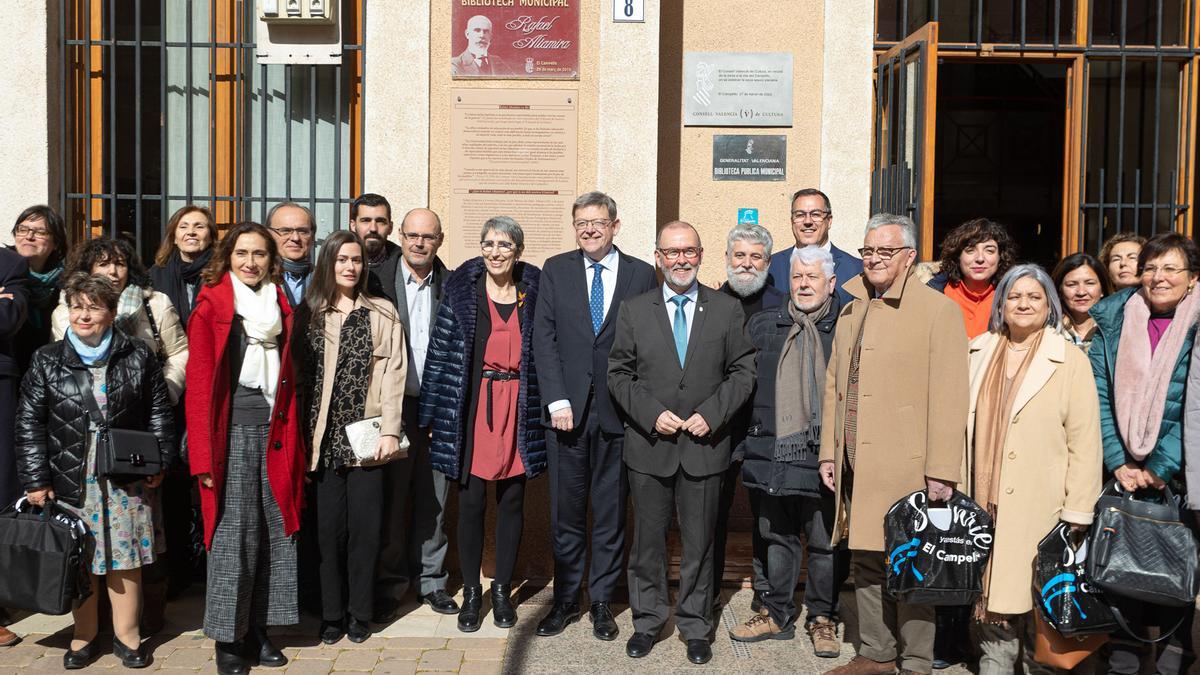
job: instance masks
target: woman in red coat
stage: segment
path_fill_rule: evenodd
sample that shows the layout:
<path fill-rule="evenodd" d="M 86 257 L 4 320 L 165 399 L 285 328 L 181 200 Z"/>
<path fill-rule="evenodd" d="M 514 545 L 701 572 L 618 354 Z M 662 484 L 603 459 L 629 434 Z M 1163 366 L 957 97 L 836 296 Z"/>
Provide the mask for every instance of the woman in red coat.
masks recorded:
<path fill-rule="evenodd" d="M 216 659 L 219 673 L 246 673 L 251 665 L 283 666 L 288 659 L 268 641 L 265 626 L 298 623 L 295 534 L 299 525 L 305 458 L 296 411 L 291 358 L 292 311 L 280 285 L 280 262 L 274 240 L 263 226 L 247 221 L 231 228 L 204 274 L 204 282 L 188 324 L 190 356 L 187 372 L 186 401 L 190 471 L 199 481 L 208 556 L 208 579 L 203 633 L 216 642 Z"/>

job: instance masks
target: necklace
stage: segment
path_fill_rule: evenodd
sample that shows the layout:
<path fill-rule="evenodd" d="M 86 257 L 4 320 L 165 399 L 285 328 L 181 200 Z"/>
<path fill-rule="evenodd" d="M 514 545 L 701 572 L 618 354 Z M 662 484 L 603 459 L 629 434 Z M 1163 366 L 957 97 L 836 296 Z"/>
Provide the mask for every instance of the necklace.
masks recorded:
<path fill-rule="evenodd" d="M 1015 352 L 1023 352 L 1027 351 L 1032 348 L 1030 347 L 1026 347 L 1022 349 L 1018 349 L 1013 347 L 1011 344 L 1007 346 L 1009 350 Z"/>

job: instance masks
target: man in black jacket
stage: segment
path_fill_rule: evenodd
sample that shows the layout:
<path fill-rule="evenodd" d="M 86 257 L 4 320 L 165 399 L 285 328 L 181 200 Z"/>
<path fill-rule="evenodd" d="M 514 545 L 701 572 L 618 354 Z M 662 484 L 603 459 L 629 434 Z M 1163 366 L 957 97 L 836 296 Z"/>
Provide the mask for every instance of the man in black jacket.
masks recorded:
<path fill-rule="evenodd" d="M 401 247 L 388 239 L 394 226 L 391 216 L 392 211 L 388 200 L 381 195 L 373 193 L 364 193 L 356 198 L 350 205 L 349 216 L 349 228 L 362 238 L 366 247 L 365 252 L 369 268 L 368 292 L 375 297 L 386 297 L 396 305 L 395 281 L 400 258 L 402 254 Z"/>
<path fill-rule="evenodd" d="M 312 251 L 316 233 L 316 222 L 311 212 L 306 208 L 294 202 L 283 202 L 271 208 L 266 219 L 266 225 L 274 237 L 277 245 L 283 270 L 282 285 L 292 310 L 302 303 L 312 270 Z"/>
<path fill-rule="evenodd" d="M 447 575 L 443 566 L 449 544 L 443 528 L 444 512 L 450 485 L 444 474 L 431 469 L 429 429 L 421 429 L 418 423 L 420 388 L 427 347 L 449 271 L 437 254 L 444 240 L 440 217 L 430 209 L 416 208 L 406 213 L 401 223 L 401 247 L 385 240 L 391 230 L 390 209 L 381 196 L 382 206 L 362 205 L 358 211 L 363 233 L 383 236 L 383 251 L 389 246 L 396 247 L 381 263 L 372 266 L 370 282 L 377 284 L 374 292 L 392 301 L 404 326 L 409 367 L 403 408 L 404 430 L 410 445 L 407 457 L 385 465 L 384 521 L 376 585 L 375 618 L 379 624 L 393 621 L 410 584 L 416 586 L 419 601 L 441 614 L 457 614 L 459 606 L 446 591 Z M 377 220 L 381 215 L 388 219 L 384 224 Z"/>
<path fill-rule="evenodd" d="M 621 226 L 614 201 L 602 192 L 588 192 L 573 203 L 572 220 L 578 249 L 549 258 L 543 266 L 534 325 L 533 348 L 547 431 L 552 531 L 555 559 L 554 606 L 538 625 L 537 635 L 556 636 L 581 615 L 579 599 L 588 549 L 588 502 L 590 494 L 593 519 L 591 534 L 591 560 L 588 588 L 593 635 L 602 640 L 614 640 L 619 632 L 609 605 L 623 566 L 627 487 L 622 458 L 624 424 L 607 390 L 608 356 L 614 340 L 618 307 L 626 300 L 656 287 L 655 270 L 648 264 L 621 252 L 612 243 Z"/>
<path fill-rule="evenodd" d="M 838 591 L 848 574 L 848 556 L 830 546 L 834 511 L 833 494 L 823 486 L 818 474 L 821 408 L 827 361 L 832 349 L 834 330 L 841 306 L 831 254 L 817 246 L 807 246 L 791 253 L 791 299 L 784 306 L 761 312 L 751 318 L 746 330 L 758 353 L 757 385 L 752 404 L 748 430 L 741 449 L 744 454 L 743 483 L 754 493 L 759 512 L 756 521 L 767 547 L 768 593 L 763 597 L 765 610 L 730 632 L 734 640 L 751 642 L 769 639 L 791 639 L 795 633 L 796 608 L 792 597 L 807 551 L 808 571 L 804 597 L 808 612 L 805 628 L 819 657 L 838 657 Z"/>
<path fill-rule="evenodd" d="M 745 335 L 741 305 L 726 295 L 697 284 L 697 273 L 703 256 L 699 235 L 690 224 L 676 221 L 666 224 L 659 233 L 656 261 L 665 276 L 664 285 L 622 303 L 609 362 L 609 388 L 619 408 L 628 416 L 623 452 L 634 506 L 635 536 L 629 564 L 629 591 L 635 632 L 625 647 L 630 658 L 648 655 L 670 614 L 667 578 L 667 541 L 669 526 L 677 511 L 682 549 L 676 624 L 687 643 L 687 660 L 700 665 L 712 659 L 709 638 L 713 628 L 712 544 L 721 479 L 730 462 L 730 421 L 752 393 L 755 368 L 754 351 Z"/>
<path fill-rule="evenodd" d="M 17 474 L 14 435 L 14 423 L 18 394 L 18 386 L 21 375 L 12 342 L 13 337 L 25 322 L 28 305 L 28 300 L 25 290 L 28 268 L 25 259 L 13 250 L 0 248 L 0 505 L 6 506 L 12 504 L 23 492 Z M 0 625 L 0 647 L 15 645 L 21 640 L 17 635 Z M 0 622 L 7 622 L 7 612 L 0 607 Z"/>
<path fill-rule="evenodd" d="M 746 322 L 760 311 L 779 307 L 787 301 L 787 294 L 770 285 L 768 271 L 772 254 L 773 240 L 769 231 L 757 224 L 740 224 L 731 230 L 727 238 L 726 257 L 727 280 L 718 290 L 740 301 Z M 714 541 L 714 614 L 720 609 L 720 589 L 724 573 L 728 522 L 742 468 L 741 443 L 749 426 L 750 407 L 748 402 L 738 413 L 731 426 L 731 444 L 734 448 L 729 468 L 723 476 Z M 763 596 L 768 590 L 765 568 L 766 546 L 756 527 L 752 533 L 753 567 L 752 587 L 755 591 L 750 610 L 757 614 L 761 609 Z M 756 521 L 758 513 L 756 494 L 750 492 L 751 508 Z"/>

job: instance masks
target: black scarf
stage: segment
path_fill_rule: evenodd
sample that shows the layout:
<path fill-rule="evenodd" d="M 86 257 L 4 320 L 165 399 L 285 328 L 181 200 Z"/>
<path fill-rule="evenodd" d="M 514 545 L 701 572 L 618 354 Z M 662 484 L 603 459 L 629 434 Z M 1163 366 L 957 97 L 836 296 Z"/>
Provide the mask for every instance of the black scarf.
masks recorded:
<path fill-rule="evenodd" d="M 364 419 L 366 398 L 370 384 L 373 348 L 370 321 L 370 309 L 360 307 L 348 313 L 341 327 L 337 358 L 323 439 L 321 439 L 321 464 L 335 470 L 345 466 L 359 464 L 343 430 L 348 425 Z M 314 374 L 308 434 L 313 435 L 321 410 L 324 373 L 325 329 L 310 329 L 305 371 Z"/>
<path fill-rule="evenodd" d="M 164 266 L 155 266 L 150 271 L 153 285 L 156 290 L 167 295 L 176 309 L 182 326 L 186 327 L 187 321 L 194 303 L 195 297 L 198 293 L 193 293 L 189 298 L 189 288 L 199 284 L 202 271 L 209 263 L 214 253 L 214 247 L 210 247 L 188 263 L 183 260 L 179 250 L 175 249 Z"/>

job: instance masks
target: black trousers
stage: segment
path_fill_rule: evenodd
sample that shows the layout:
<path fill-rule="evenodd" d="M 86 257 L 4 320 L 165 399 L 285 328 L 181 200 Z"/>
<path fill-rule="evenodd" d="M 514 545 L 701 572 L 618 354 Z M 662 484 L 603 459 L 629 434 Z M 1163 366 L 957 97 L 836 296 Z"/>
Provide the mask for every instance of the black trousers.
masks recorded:
<path fill-rule="evenodd" d="M 370 621 L 373 613 L 374 577 L 380 542 L 382 516 L 381 505 L 383 497 L 383 466 L 335 470 L 322 467 L 317 476 L 317 511 L 322 609 L 322 618 L 327 621 L 338 621 L 350 615 L 364 622 Z"/>
<path fill-rule="evenodd" d="M 838 622 L 838 594 L 849 573 L 849 556 L 844 547 L 833 548 L 830 544 L 834 514 L 834 502 L 831 494 L 827 498 L 795 495 L 773 496 L 752 488 L 760 505 L 757 528 L 768 545 L 767 567 L 771 589 L 765 597 L 765 605 L 778 626 L 790 626 L 798 616 L 793 594 L 807 553 L 807 577 L 803 601 L 808 610 L 807 622 L 813 622 L 819 615 Z"/>
<path fill-rule="evenodd" d="M 494 482 L 496 503 L 498 509 L 496 525 L 496 545 L 494 582 L 503 586 L 511 583 L 518 556 L 523 527 L 523 507 L 526 477 L 522 476 L 496 481 L 486 481 L 475 476 L 469 476 L 465 485 L 460 486 L 458 505 L 459 513 L 457 534 L 460 563 L 464 586 L 480 586 L 483 554 L 487 491 L 487 485 Z"/>
<path fill-rule="evenodd" d="M 547 436 L 550 489 L 551 527 L 555 561 L 554 594 L 556 602 L 578 602 L 588 553 L 588 513 L 589 495 L 592 509 L 591 562 L 587 585 L 591 602 L 610 602 L 623 566 L 628 485 L 622 458 L 623 434 L 609 434 L 602 431 L 597 416 L 585 413 L 583 425 L 569 433 L 550 431 Z"/>
<path fill-rule="evenodd" d="M 721 477 L 721 490 L 714 536 L 713 572 L 714 584 L 714 598 L 719 595 L 724 573 L 728 533 L 728 521 L 741 475 L 743 462 L 739 460 L 731 463 L 730 467 Z M 752 527 L 752 541 L 753 569 L 752 588 L 761 595 L 770 591 L 767 567 L 767 545 L 757 527 Z M 748 490 L 752 515 L 756 524 L 760 517 L 758 500 L 753 490 Z"/>
<path fill-rule="evenodd" d="M 635 523 L 634 541 L 629 564 L 629 592 L 635 632 L 658 635 L 670 615 L 667 573 L 669 526 L 677 511 L 682 548 L 679 589 L 676 607 L 676 625 L 684 639 L 707 639 L 713 628 L 712 612 L 713 584 L 712 564 L 713 554 L 713 534 L 721 488 L 721 473 L 700 478 L 688 475 L 680 468 L 673 477 L 658 477 L 629 470 L 628 476 Z"/>

